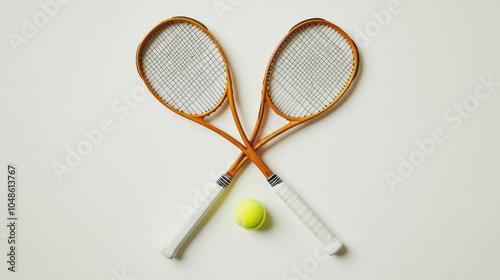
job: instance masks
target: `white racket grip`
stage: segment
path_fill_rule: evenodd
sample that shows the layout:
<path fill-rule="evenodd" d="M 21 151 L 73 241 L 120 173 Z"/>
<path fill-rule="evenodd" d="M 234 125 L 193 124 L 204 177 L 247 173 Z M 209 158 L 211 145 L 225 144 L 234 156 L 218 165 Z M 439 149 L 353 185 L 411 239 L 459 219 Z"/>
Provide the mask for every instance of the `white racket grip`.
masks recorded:
<path fill-rule="evenodd" d="M 273 188 L 277 194 L 283 201 L 287 205 L 318 240 L 329 254 L 332 255 L 338 252 L 343 246 L 342 242 L 336 238 L 333 234 L 325 225 L 302 200 L 286 183 L 281 181 L 280 183 L 276 184 Z"/>
<path fill-rule="evenodd" d="M 231 179 L 224 174 L 219 179 L 210 196 L 207 196 L 205 200 L 198 206 L 171 242 L 160 251 L 164 256 L 170 259 L 174 258 L 177 252 L 203 218 L 223 192 L 225 188 L 229 183 Z M 220 181 L 222 177 L 224 180 Z"/>

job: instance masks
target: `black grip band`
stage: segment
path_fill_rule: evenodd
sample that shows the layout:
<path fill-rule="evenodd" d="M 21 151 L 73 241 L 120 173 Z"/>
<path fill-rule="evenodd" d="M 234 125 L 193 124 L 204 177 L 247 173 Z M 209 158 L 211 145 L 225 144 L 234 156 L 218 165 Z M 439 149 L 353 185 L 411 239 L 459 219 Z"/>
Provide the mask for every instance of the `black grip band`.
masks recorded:
<path fill-rule="evenodd" d="M 268 183 L 273 187 L 282 182 L 282 181 L 276 174 L 272 174 L 271 176 L 267 178 Z"/>
<path fill-rule="evenodd" d="M 230 183 L 232 179 L 226 174 L 222 174 L 216 182 L 218 185 L 224 188 L 226 188 Z"/>

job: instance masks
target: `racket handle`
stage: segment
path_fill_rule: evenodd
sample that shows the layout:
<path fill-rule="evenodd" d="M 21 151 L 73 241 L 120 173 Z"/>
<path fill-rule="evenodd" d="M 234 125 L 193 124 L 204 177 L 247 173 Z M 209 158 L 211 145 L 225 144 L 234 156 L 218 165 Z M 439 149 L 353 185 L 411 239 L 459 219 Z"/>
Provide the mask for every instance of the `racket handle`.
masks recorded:
<path fill-rule="evenodd" d="M 231 180 L 225 173 L 217 181 L 217 187 L 213 191 L 213 193 L 204 200 L 195 210 L 171 242 L 160 251 L 164 256 L 170 259 L 174 258 L 177 252 L 203 218 L 208 212 L 215 202 L 220 196 Z"/>
<path fill-rule="evenodd" d="M 302 222 L 318 240 L 329 254 L 332 255 L 338 252 L 343 246 L 342 242 L 336 238 L 333 234 L 317 216 L 312 211 L 294 191 L 284 182 L 276 176 L 271 180 L 272 175 L 268 180 L 276 193 L 283 201 Z"/>

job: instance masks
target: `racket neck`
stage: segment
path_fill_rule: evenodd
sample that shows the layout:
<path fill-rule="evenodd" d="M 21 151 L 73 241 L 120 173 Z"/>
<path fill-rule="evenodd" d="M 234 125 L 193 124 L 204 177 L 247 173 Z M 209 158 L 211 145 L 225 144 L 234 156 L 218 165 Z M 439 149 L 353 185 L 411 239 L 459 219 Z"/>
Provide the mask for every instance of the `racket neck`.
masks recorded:
<path fill-rule="evenodd" d="M 261 125 L 263 121 L 266 101 L 265 100 L 265 88 L 263 88 L 261 96 L 261 99 L 259 111 L 252 133 L 248 141 L 251 147 L 253 147 L 259 133 Z M 245 153 L 241 153 L 236 160 L 228 170 L 226 173 L 227 174 L 232 177 L 237 173 L 242 166 L 248 159 Z M 254 152 L 256 150 L 254 146 Z M 265 83 L 264 86 L 265 87 Z"/>
<path fill-rule="evenodd" d="M 253 149 L 248 149 L 236 139 L 222 130 L 205 121 L 203 118 L 189 118 L 193 121 L 200 124 L 218 134 L 223 137 L 237 147 L 245 156 L 245 158 L 249 157 L 248 158 L 255 163 L 255 164 L 259 169 L 267 178 L 273 174 L 269 167 L 263 162 Z M 233 178 L 235 173 L 226 173 L 229 177 Z"/>
<path fill-rule="evenodd" d="M 253 144 L 253 150 L 256 151 L 262 147 L 264 145 L 281 134 L 294 127 L 302 123 L 303 122 L 297 121 L 292 121 L 280 128 L 275 131 L 256 143 Z M 248 159 L 247 155 L 244 153 L 240 153 L 239 157 L 237 159 L 233 164 L 228 170 L 226 173 L 227 174 L 232 177 L 239 171 L 246 162 Z"/>
<path fill-rule="evenodd" d="M 247 155 L 249 159 L 253 161 L 266 177 L 267 178 L 273 174 L 269 167 L 263 162 L 253 149 L 252 144 L 247 137 L 245 132 L 241 124 L 237 111 L 232 90 L 231 85 L 230 77 L 228 77 L 229 85 L 227 92 L 227 96 L 230 108 L 232 113 L 233 119 L 241 138 L 243 141 L 246 148 L 242 151 Z M 228 74 L 230 76 L 229 71 Z M 257 122 L 260 123 L 260 121 Z"/>
<path fill-rule="evenodd" d="M 260 131 L 260 128 L 263 121 L 265 109 L 266 100 L 265 97 L 265 93 L 264 89 L 262 90 L 260 106 L 259 111 L 256 122 L 255 123 L 254 128 L 252 132 L 252 134 L 249 140 L 253 148 L 257 137 Z M 254 150 L 256 150 L 255 147 Z"/>

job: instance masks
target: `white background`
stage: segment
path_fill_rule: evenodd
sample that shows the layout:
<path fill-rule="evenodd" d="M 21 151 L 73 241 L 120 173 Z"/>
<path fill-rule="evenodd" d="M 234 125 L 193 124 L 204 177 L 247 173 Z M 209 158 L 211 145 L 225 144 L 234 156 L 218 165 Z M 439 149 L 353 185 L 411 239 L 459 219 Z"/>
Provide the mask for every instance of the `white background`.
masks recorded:
<path fill-rule="evenodd" d="M 499 1 L 362 0 L 308 1 L 221 0 L 157 1 L 66 1 L 44 19 L 44 10 L 37 1 L 2 0 L 0 4 L 0 130 L 0 187 L 0 279 L 101 279 L 110 280 L 185 279 L 379 279 L 433 280 L 500 279 L 500 194 L 499 159 L 500 86 L 496 85 L 489 92 L 479 79 L 500 81 Z M 232 68 L 240 112 L 245 128 L 250 131 L 257 113 L 263 75 L 268 59 L 277 43 L 296 22 L 313 17 L 323 17 L 344 29 L 359 46 L 361 62 L 358 79 L 342 103 L 323 117 L 280 138 L 261 153 L 266 162 L 292 186 L 345 244 L 346 250 L 327 259 L 319 245 L 276 196 L 254 166 L 247 165 L 174 260 L 165 259 L 157 250 L 181 228 L 186 212 L 217 174 L 235 158 L 239 152 L 221 137 L 168 111 L 149 94 L 139 94 L 145 89 L 135 70 L 135 49 L 147 32 L 161 20 L 178 15 L 190 16 L 204 23 L 223 46 Z M 16 273 L 7 271 L 7 164 L 18 165 L 17 215 L 18 219 Z M 231 216 L 238 201 L 252 196 L 265 203 L 270 217 L 261 231 L 247 231 L 240 229 Z M 103 120 L 112 127 L 82 160 L 59 178 L 54 170 L 55 162 L 66 165 L 68 151 L 87 141 L 82 131 L 94 131 Z M 430 138 L 436 128 L 445 140 L 424 154 L 415 143 Z M 215 120 L 234 135 L 229 114 L 222 114 Z M 26 37 L 22 33 L 26 21 L 40 25 Z M 412 157 L 416 164 L 401 174 L 397 168 Z M 385 178 L 390 173 L 401 177 L 391 185 Z M 268 130 L 280 124 L 280 119 L 271 117 Z M 476 89 L 489 96 L 480 100 L 473 96 Z M 24 37 L 24 42 L 12 43 L 13 34 Z M 388 4 L 397 6 L 387 18 Z M 465 105 L 462 115 L 456 110 Z"/>

